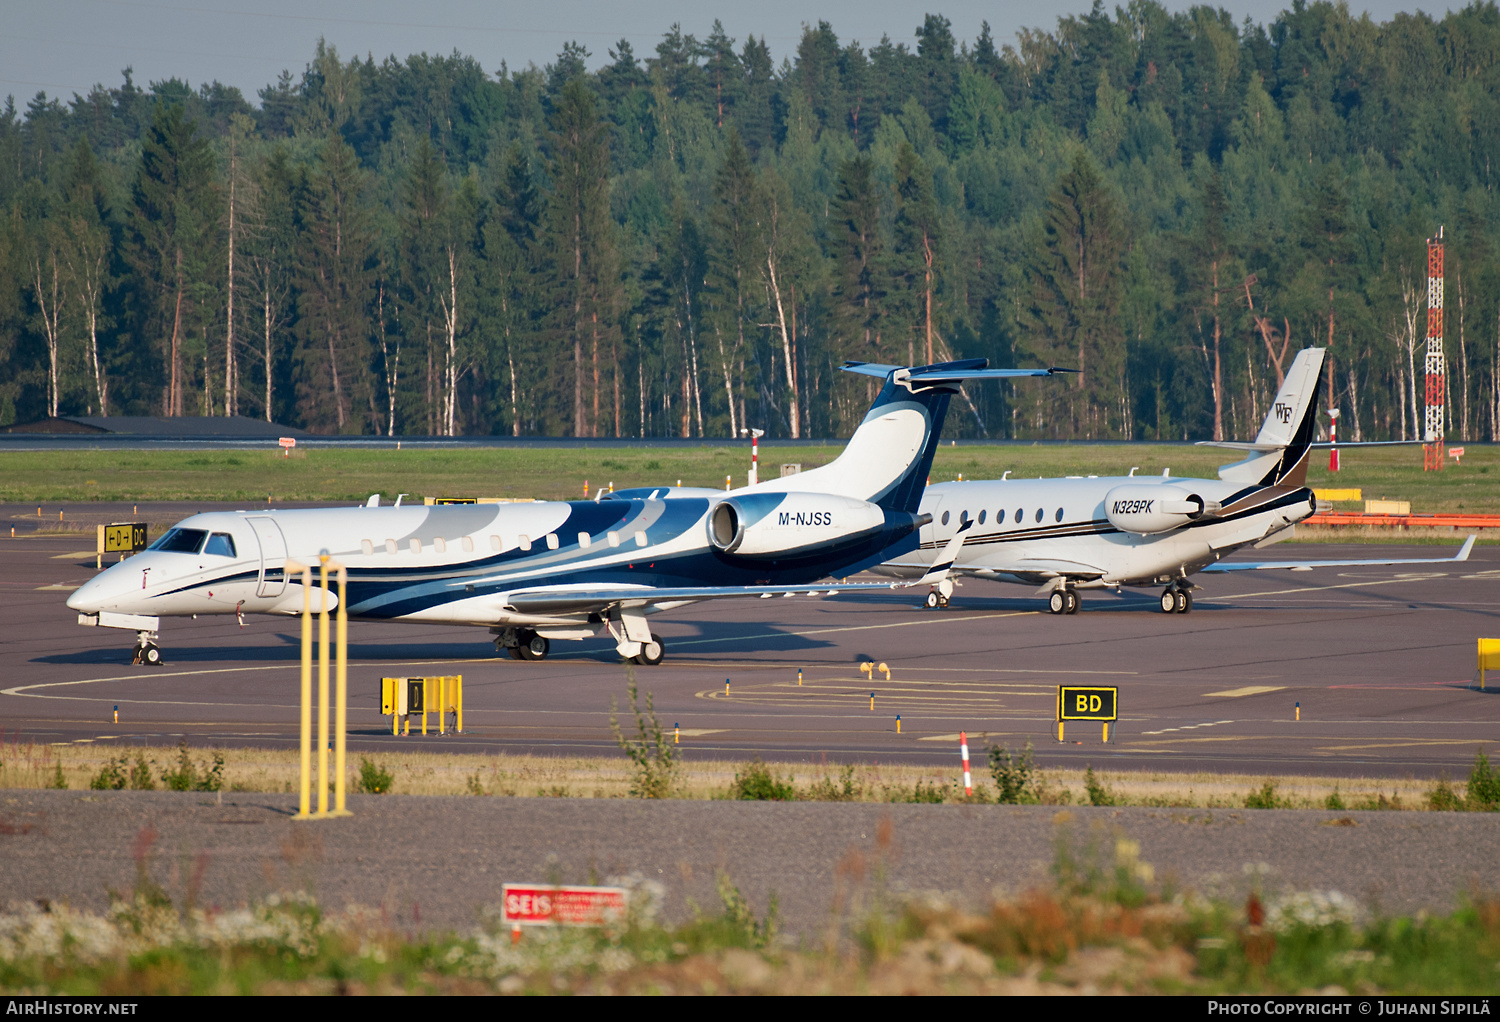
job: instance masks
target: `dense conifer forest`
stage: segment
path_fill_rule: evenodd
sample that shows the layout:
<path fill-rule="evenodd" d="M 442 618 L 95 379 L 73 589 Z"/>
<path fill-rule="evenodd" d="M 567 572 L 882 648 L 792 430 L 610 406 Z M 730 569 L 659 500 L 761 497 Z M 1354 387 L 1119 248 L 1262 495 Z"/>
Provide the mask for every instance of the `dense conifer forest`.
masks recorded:
<path fill-rule="evenodd" d="M 1443 17 L 1352 18 L 1345 5 L 1298 0 L 1266 26 L 1207 5 L 1172 14 L 1153 0 L 1132 0 L 999 41 L 955 38 L 947 18 L 926 14 L 910 40 L 862 40 L 859 25 L 807 25 L 794 53 L 773 53 L 762 39 L 665 32 L 650 55 L 618 42 L 603 61 L 571 43 L 547 67 L 485 69 L 464 54 L 348 58 L 320 41 L 301 75 L 285 72 L 251 99 L 224 85 L 124 80 L 65 100 L 42 94 L 0 113 L 0 424 L 79 414 L 250 415 L 328 433 L 729 437 L 749 425 L 781 437 L 848 435 L 864 412 L 871 382 L 836 371 L 844 358 L 910 364 L 984 355 L 995 363 L 1078 367 L 1081 377 L 973 389 L 949 417 L 953 434 L 1005 438 L 1250 439 L 1293 352 L 1328 344 L 1333 368 L 1325 401 L 1339 404 L 1348 439 L 1416 437 L 1421 416 L 1427 237 L 1445 229 L 1449 437 L 1493 441 L 1500 426 L 1500 210 L 1500 11 L 1488 0 Z"/>

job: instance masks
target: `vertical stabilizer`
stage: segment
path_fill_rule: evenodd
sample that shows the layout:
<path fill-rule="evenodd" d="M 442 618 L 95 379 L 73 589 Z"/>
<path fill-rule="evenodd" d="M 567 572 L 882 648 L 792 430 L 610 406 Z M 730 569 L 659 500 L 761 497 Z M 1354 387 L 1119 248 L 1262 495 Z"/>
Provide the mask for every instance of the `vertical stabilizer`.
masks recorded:
<path fill-rule="evenodd" d="M 1233 482 L 1300 486 L 1305 484 L 1308 450 L 1316 433 L 1317 397 L 1326 348 L 1307 348 L 1298 353 L 1291 366 L 1248 456 L 1242 461 L 1220 467 L 1220 479 Z"/>

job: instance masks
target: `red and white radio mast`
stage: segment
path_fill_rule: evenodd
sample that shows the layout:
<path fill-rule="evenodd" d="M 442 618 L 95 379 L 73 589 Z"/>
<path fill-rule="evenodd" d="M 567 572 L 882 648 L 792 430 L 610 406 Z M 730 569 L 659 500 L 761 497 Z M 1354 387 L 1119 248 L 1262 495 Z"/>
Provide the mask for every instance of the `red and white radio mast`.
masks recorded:
<path fill-rule="evenodd" d="M 1444 263 L 1443 230 L 1440 225 L 1437 237 L 1428 239 L 1428 273 L 1427 342 L 1425 358 L 1426 404 L 1424 431 L 1424 469 L 1428 471 L 1442 470 L 1445 455 L 1444 444 L 1445 424 L 1444 391 L 1445 362 L 1443 343 L 1443 319 Z"/>

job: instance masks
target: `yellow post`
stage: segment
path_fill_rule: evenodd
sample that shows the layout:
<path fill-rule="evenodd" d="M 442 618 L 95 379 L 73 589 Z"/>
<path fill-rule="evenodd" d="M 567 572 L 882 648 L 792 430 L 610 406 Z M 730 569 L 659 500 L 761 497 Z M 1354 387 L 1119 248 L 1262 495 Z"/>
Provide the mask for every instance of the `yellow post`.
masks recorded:
<path fill-rule="evenodd" d="M 899 734 L 901 733 L 901 718 L 899 714 L 896 717 L 896 733 Z"/>
<path fill-rule="evenodd" d="M 871 691 L 870 698 L 870 711 L 873 712 L 875 707 L 875 693 Z"/>
<path fill-rule="evenodd" d="M 455 729 L 457 733 L 463 734 L 463 699 L 462 676 L 455 676 Z"/>
<path fill-rule="evenodd" d="M 1058 721 L 1058 741 L 1061 742 L 1064 740 L 1064 721 Z"/>
<path fill-rule="evenodd" d="M 311 814 L 310 787 L 311 783 L 312 702 L 311 691 L 312 649 L 311 594 L 312 585 L 311 568 L 288 559 L 284 566 L 284 576 L 289 577 L 296 573 L 301 573 L 304 593 L 301 633 L 301 664 L 300 767 L 300 794 L 298 818 L 308 818 Z"/>
<path fill-rule="evenodd" d="M 1109 723 L 1104 721 L 1103 726 L 1103 736 L 1102 741 L 1107 744 L 1108 741 Z"/>
<path fill-rule="evenodd" d="M 428 709 L 431 702 L 430 679 L 425 677 L 421 679 L 423 697 L 421 733 L 427 735 L 427 723 Z"/>
<path fill-rule="evenodd" d="M 336 707 L 335 730 L 335 815 L 349 815 L 346 805 L 346 744 L 347 722 L 347 612 L 346 608 L 347 580 L 347 569 L 341 563 L 338 567 L 338 579 L 339 587 L 337 615 L 336 650 Z"/>
<path fill-rule="evenodd" d="M 328 556 L 325 552 L 320 554 L 321 603 L 319 617 L 318 668 L 318 724 L 317 737 L 318 741 L 317 812 L 320 816 L 328 813 L 328 782 L 329 700 L 330 692 L 329 659 Z"/>
<path fill-rule="evenodd" d="M 440 735 L 446 735 L 447 684 L 448 679 L 445 675 L 437 678 L 438 688 L 438 723 Z"/>
<path fill-rule="evenodd" d="M 102 556 L 105 546 L 105 526 L 100 524 L 97 528 L 97 542 L 96 565 L 96 570 L 102 570 Z"/>

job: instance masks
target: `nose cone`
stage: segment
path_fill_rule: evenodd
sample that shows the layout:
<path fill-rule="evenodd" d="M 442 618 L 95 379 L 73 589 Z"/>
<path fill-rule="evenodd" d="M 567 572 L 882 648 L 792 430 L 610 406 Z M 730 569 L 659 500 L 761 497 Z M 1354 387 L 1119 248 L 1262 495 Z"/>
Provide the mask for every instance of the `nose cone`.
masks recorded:
<path fill-rule="evenodd" d="M 70 595 L 66 602 L 68 608 L 81 613 L 98 613 L 101 608 L 102 598 L 105 591 L 105 575 L 101 574 L 90 580 Z"/>

